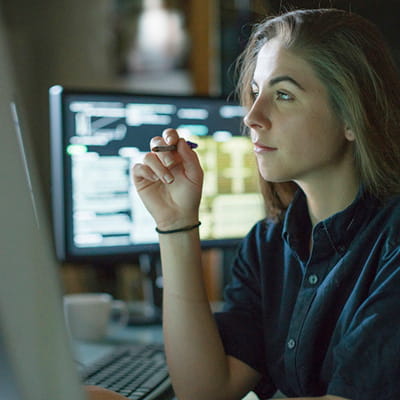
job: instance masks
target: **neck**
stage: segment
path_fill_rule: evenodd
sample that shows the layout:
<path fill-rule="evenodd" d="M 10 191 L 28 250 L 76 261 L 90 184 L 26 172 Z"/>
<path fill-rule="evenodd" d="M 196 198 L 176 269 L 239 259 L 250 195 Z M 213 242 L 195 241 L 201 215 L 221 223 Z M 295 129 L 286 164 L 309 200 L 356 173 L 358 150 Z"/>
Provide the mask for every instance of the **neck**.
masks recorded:
<path fill-rule="evenodd" d="M 309 214 L 313 226 L 332 215 L 343 210 L 353 202 L 358 192 L 360 184 L 359 180 L 354 171 L 350 171 L 345 177 L 343 174 L 336 175 L 333 179 L 321 179 L 320 181 L 316 180 L 312 182 L 296 182 L 301 188 L 306 195 Z"/>

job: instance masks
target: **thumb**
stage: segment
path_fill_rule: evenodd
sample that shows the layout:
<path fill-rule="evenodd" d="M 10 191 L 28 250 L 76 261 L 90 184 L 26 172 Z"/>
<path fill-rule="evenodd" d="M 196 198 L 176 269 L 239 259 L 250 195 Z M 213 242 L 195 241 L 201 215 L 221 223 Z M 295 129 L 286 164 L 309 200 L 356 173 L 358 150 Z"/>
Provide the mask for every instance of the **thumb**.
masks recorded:
<path fill-rule="evenodd" d="M 198 155 L 186 142 L 182 137 L 177 144 L 177 149 L 182 161 L 182 165 L 185 172 L 188 178 L 197 183 L 202 180 L 203 174 Z"/>

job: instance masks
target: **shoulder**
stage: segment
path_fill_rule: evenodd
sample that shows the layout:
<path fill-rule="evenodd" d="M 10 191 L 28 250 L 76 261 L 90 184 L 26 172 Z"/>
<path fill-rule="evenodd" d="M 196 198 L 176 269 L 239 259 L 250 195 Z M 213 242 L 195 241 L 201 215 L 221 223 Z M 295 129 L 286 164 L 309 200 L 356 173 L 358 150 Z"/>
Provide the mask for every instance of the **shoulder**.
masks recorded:
<path fill-rule="evenodd" d="M 392 196 L 385 201 L 383 203 L 382 210 L 387 212 L 393 215 L 395 218 L 400 219 L 400 193 L 396 195 Z"/>
<path fill-rule="evenodd" d="M 367 256 L 370 264 L 374 259 L 377 270 L 381 272 L 376 276 L 381 276 L 383 271 L 387 271 L 382 275 L 391 274 L 395 271 L 400 272 L 400 194 L 389 198 L 383 202 L 366 201 L 362 206 L 369 207 L 370 211 L 358 234 L 358 244 L 363 247 L 363 251 L 368 250 Z"/>
<path fill-rule="evenodd" d="M 264 269 L 267 264 L 271 268 L 275 259 L 281 260 L 280 256 L 283 251 L 282 228 L 282 222 L 277 222 L 267 219 L 263 219 L 256 223 L 248 233 L 241 243 L 238 250 L 234 265 L 237 268 L 245 268 L 249 270 L 258 271 L 257 273 Z"/>
<path fill-rule="evenodd" d="M 254 246 L 258 247 L 267 245 L 271 242 L 275 244 L 281 240 L 282 236 L 283 223 L 281 221 L 277 221 L 267 218 L 265 218 L 257 222 L 252 228 L 249 232 L 244 239 L 243 244 L 254 247 Z"/>
<path fill-rule="evenodd" d="M 400 242 L 400 195 L 397 195 L 390 198 L 384 202 L 382 206 L 379 210 L 376 216 L 378 219 L 385 223 L 383 227 L 382 232 L 384 233 L 388 248 L 387 250 L 392 250 L 396 249 L 399 250 Z"/>

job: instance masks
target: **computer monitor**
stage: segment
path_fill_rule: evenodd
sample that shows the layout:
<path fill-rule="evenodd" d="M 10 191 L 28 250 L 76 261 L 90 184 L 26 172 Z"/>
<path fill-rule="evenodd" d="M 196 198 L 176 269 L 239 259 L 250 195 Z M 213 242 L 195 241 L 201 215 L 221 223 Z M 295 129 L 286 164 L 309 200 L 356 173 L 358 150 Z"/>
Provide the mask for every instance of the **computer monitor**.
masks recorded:
<path fill-rule="evenodd" d="M 64 322 L 58 264 L 55 260 L 43 202 L 40 190 L 39 176 L 33 155 L 29 133 L 24 123 L 25 119 L 23 111 L 19 106 L 17 88 L 15 84 L 14 69 L 7 48 L 7 37 L 2 18 L 3 7 L 0 6 L 0 110 L 1 132 L 0 159 L 0 267 L 1 271 L 0 288 L 0 399 L 15 400 L 40 400 L 47 399 L 70 400 L 81 400 L 85 399 L 72 355 Z"/>
<path fill-rule="evenodd" d="M 243 107 L 226 99 L 206 96 L 185 96 L 141 95 L 123 92 L 103 92 L 54 86 L 49 89 L 50 99 L 53 218 L 57 254 L 60 259 L 68 261 L 123 260 L 132 260 L 132 254 L 158 252 L 158 239 L 154 221 L 142 203 L 131 181 L 130 170 L 133 164 L 141 161 L 149 148 L 150 139 L 169 127 L 176 128 L 182 137 L 199 144 L 197 150 L 205 175 L 202 201 L 200 208 L 200 234 L 203 247 L 223 247 L 236 245 L 254 223 L 263 216 L 263 207 L 258 188 L 258 178 L 250 140 L 242 134 Z"/>

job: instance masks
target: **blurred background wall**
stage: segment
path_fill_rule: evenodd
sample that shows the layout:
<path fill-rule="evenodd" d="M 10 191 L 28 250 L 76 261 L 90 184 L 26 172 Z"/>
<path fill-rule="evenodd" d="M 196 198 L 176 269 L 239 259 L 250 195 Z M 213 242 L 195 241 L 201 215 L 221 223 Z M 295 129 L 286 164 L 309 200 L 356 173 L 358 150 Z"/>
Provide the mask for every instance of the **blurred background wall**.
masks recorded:
<path fill-rule="evenodd" d="M 185 0 L 43 0 L 33 2 L 29 0 L 1 0 L 5 11 L 4 17 L 23 101 L 34 140 L 44 187 L 48 197 L 49 186 L 48 131 L 48 113 L 47 96 L 48 88 L 54 84 L 111 89 L 121 89 L 140 92 L 220 94 L 228 95 L 234 87 L 232 63 L 243 48 L 251 28 L 250 24 L 282 9 L 328 6 L 353 10 L 371 19 L 380 27 L 395 52 L 399 52 L 397 19 L 400 13 L 399 1 L 351 0 Z"/>
<path fill-rule="evenodd" d="M 336 7 L 355 11 L 375 22 L 385 35 L 395 54 L 399 59 L 398 27 L 397 23 L 400 13 L 400 2 L 393 0 L 380 2 L 373 0 L 170 0 L 0 0 L 19 87 L 20 101 L 25 113 L 25 128 L 33 138 L 34 152 L 38 161 L 42 185 L 48 208 L 50 204 L 48 101 L 48 88 L 55 84 L 76 87 L 125 90 L 142 93 L 149 92 L 156 93 L 229 95 L 234 90 L 234 73 L 233 62 L 244 47 L 253 23 L 282 10 L 297 8 Z"/>

